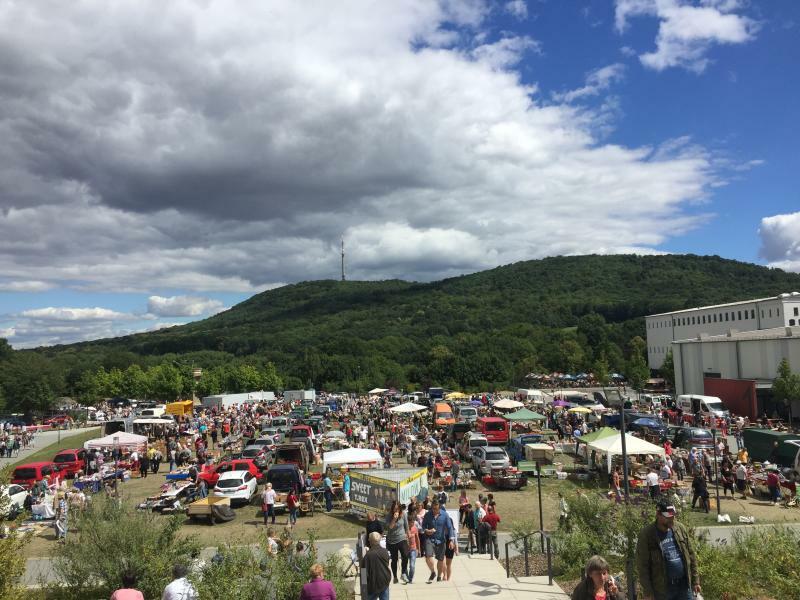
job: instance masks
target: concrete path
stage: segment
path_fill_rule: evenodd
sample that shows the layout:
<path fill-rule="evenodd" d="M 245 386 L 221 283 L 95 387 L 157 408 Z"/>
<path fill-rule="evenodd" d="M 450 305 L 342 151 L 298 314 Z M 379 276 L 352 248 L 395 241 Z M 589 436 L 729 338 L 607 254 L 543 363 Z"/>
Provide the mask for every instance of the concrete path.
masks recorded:
<path fill-rule="evenodd" d="M 19 456 L 10 458 L 0 458 L 0 467 L 23 460 L 27 456 L 36 452 L 50 445 L 58 443 L 60 440 L 98 428 L 92 427 L 88 428 L 79 428 L 67 430 L 58 430 L 39 432 L 34 435 L 34 443 L 26 448 L 20 450 Z"/>
<path fill-rule="evenodd" d="M 423 559 L 417 559 L 415 581 L 410 584 L 391 584 L 391 600 L 428 600 L 433 597 L 439 600 L 474 600 L 485 597 L 500 600 L 566 600 L 569 596 L 560 589 L 557 584 L 548 585 L 547 577 L 506 578 L 505 572 L 499 561 L 491 559 L 486 555 L 462 555 L 455 556 L 453 563 L 453 575 L 450 581 L 426 583 L 429 572 Z M 360 598 L 357 590 L 356 598 Z"/>

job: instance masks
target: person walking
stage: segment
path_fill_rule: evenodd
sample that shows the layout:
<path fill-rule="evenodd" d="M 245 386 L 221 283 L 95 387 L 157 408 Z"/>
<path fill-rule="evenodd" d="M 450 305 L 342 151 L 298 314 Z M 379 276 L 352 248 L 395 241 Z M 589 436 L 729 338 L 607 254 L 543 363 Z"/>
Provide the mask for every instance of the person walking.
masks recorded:
<path fill-rule="evenodd" d="M 599 598 L 606 600 L 624 600 L 625 596 L 621 593 L 617 587 L 616 581 L 609 574 L 609 566 L 607 562 L 603 557 L 596 555 L 588 559 L 585 569 L 585 576 L 573 591 L 572 595 L 570 596 L 571 600 L 595 600 Z"/>
<path fill-rule="evenodd" d="M 139 465 L 140 473 L 140 478 L 147 478 L 150 467 L 150 459 L 147 452 L 144 452 L 141 457 Z"/>
<path fill-rule="evenodd" d="M 288 517 L 288 524 L 292 526 L 296 525 L 298 516 L 299 504 L 299 498 L 294 488 L 287 493 L 286 501 L 287 509 L 289 514 Z"/>
<path fill-rule="evenodd" d="M 124 572 L 121 577 L 122 587 L 114 591 L 109 600 L 144 600 L 144 597 L 141 591 L 135 589 L 137 584 L 137 578 L 135 574 L 130 572 Z"/>
<path fill-rule="evenodd" d="M 766 482 L 773 505 L 777 505 L 777 504 L 781 497 L 780 488 L 780 479 L 777 466 L 773 466 L 769 467 Z"/>
<path fill-rule="evenodd" d="M 300 594 L 299 600 L 336 600 L 337 596 L 332 582 L 324 578 L 324 570 L 322 565 L 315 563 L 310 568 L 310 581 L 304 585 Z"/>
<path fill-rule="evenodd" d="M 268 518 L 271 518 L 271 524 L 275 524 L 275 512 L 274 507 L 277 495 L 273 489 L 272 484 L 267 482 L 262 493 L 262 510 L 265 527 L 268 523 Z"/>
<path fill-rule="evenodd" d="M 367 586 L 367 595 L 366 600 L 389 600 L 390 594 L 391 573 L 389 565 L 390 557 L 386 549 L 380 546 L 381 538 L 381 534 L 377 532 L 371 532 L 368 537 L 369 550 L 365 554 L 360 561 L 360 567 L 366 570 Z"/>
<path fill-rule="evenodd" d="M 656 520 L 642 529 L 639 534 L 636 550 L 636 561 L 640 584 L 643 591 L 643 600 L 693 600 L 695 594 L 699 594 L 701 590 L 698 573 L 697 558 L 688 532 L 685 527 L 674 519 L 676 511 L 674 506 L 660 500 L 657 504 Z"/>
<path fill-rule="evenodd" d="M 434 579 L 441 581 L 444 570 L 445 551 L 449 545 L 453 550 L 453 534 L 451 521 L 446 512 L 441 511 L 439 503 L 435 500 L 431 505 L 431 510 L 424 515 L 423 522 L 423 531 L 425 535 L 425 554 L 427 566 L 431 572 L 427 583 L 432 583 Z M 436 560 L 436 571 L 433 562 L 434 556 Z"/>
<path fill-rule="evenodd" d="M 709 512 L 709 495 L 705 478 L 701 474 L 696 474 L 693 479 L 692 486 L 693 490 L 692 509 L 694 509 L 698 499 L 700 499 L 701 508 L 707 513 Z"/>
<path fill-rule="evenodd" d="M 333 484 L 330 475 L 330 470 L 325 475 L 323 482 L 324 495 L 326 507 L 326 512 L 331 513 L 333 506 Z"/>
<path fill-rule="evenodd" d="M 654 500 L 659 496 L 660 492 L 659 476 L 654 467 L 651 466 L 648 470 L 646 477 L 646 481 L 649 489 L 650 498 Z"/>
<path fill-rule="evenodd" d="M 188 572 L 187 566 L 183 564 L 176 564 L 173 568 L 173 581 L 166 586 L 162 595 L 162 600 L 197 600 L 198 596 L 197 592 L 193 585 L 187 578 Z"/>
<path fill-rule="evenodd" d="M 401 561 L 401 577 L 404 584 L 407 583 L 408 554 L 409 550 L 408 543 L 409 523 L 405 512 L 399 502 L 396 500 L 391 503 L 390 509 L 385 520 L 386 526 L 386 547 L 391 557 L 391 568 L 393 576 L 393 583 L 398 584 L 398 579 L 397 572 L 398 554 L 400 555 Z"/>
<path fill-rule="evenodd" d="M 416 507 L 408 512 L 407 516 L 409 524 L 408 539 L 409 553 L 407 575 L 407 582 L 412 584 L 415 573 L 415 565 L 416 559 L 419 554 L 422 547 L 417 520 Z"/>
<path fill-rule="evenodd" d="M 737 460 L 736 464 L 735 473 L 737 490 L 741 495 L 741 499 L 746 499 L 746 492 L 748 472 L 746 467 L 741 460 Z"/>
<path fill-rule="evenodd" d="M 494 556 L 495 559 L 499 559 L 499 548 L 497 536 L 497 524 L 501 521 L 500 517 L 496 512 L 494 504 L 489 504 L 487 508 L 487 513 L 482 522 L 488 524 L 490 528 L 488 532 L 486 547 L 488 553 Z"/>

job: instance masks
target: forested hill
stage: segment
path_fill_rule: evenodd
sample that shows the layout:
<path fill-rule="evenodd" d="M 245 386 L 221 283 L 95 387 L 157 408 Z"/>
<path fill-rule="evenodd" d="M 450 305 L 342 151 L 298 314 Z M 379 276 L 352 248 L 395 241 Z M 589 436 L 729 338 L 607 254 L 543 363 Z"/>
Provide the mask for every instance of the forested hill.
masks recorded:
<path fill-rule="evenodd" d="M 424 386 L 434 383 L 469 389 L 523 384 L 522 375 L 533 370 L 591 370 L 604 360 L 611 370 L 624 371 L 628 365 L 631 337 L 644 335 L 643 315 L 677 309 L 774 295 L 800 289 L 800 275 L 715 257 L 684 255 L 646 256 L 592 256 L 556 257 L 523 262 L 433 283 L 316 281 L 295 284 L 258 294 L 225 312 L 205 320 L 150 333 L 36 350 L 69 371 L 61 393 L 80 392 L 71 388 L 85 369 L 120 367 L 134 361 L 146 367 L 166 360 L 212 368 L 230 362 L 274 363 L 286 387 L 311 384 L 319 389 L 372 387 L 377 385 Z"/>

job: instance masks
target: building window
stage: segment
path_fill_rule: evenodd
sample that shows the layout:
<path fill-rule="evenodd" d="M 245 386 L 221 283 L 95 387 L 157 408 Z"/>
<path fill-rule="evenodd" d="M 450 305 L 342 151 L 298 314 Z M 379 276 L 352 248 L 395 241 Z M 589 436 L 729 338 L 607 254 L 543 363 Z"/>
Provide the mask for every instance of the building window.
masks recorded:
<path fill-rule="evenodd" d="M 725 321 L 728 321 L 729 319 L 729 313 L 728 312 L 724 313 L 725 315 Z"/>
<path fill-rule="evenodd" d="M 755 319 L 755 309 L 751 309 L 751 314 L 750 318 L 753 319 Z"/>
<path fill-rule="evenodd" d="M 772 316 L 772 310 L 770 307 L 769 312 L 769 314 L 768 312 L 770 319 Z"/>
<path fill-rule="evenodd" d="M 780 317 L 780 310 L 778 307 L 776 310 L 776 316 Z"/>
<path fill-rule="evenodd" d="M 742 320 L 742 313 L 741 311 L 737 311 L 737 312 L 738 319 L 736 320 Z"/>
<path fill-rule="evenodd" d="M 797 308 L 799 307 L 794 307 L 793 310 L 794 317 L 795 316 L 800 316 L 799 311 L 800 313 L 800 309 Z"/>
<path fill-rule="evenodd" d="M 789 325 L 792 326 L 796 325 L 795 324 L 795 319 L 790 319 L 789 321 Z"/>
<path fill-rule="evenodd" d="M 715 314 L 713 314 L 713 322 L 717 322 L 717 315 Z"/>

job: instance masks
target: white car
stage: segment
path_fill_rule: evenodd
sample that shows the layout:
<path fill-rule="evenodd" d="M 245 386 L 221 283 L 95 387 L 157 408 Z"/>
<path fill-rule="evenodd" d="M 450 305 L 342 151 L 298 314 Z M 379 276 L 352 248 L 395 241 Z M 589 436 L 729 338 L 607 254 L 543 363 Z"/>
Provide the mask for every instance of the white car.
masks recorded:
<path fill-rule="evenodd" d="M 242 471 L 231 471 L 223 473 L 219 478 L 214 489 L 214 495 L 227 497 L 231 499 L 231 506 L 236 502 L 243 504 L 249 504 L 252 499 L 257 493 L 257 482 L 255 477 L 248 471 L 240 470 Z"/>
<path fill-rule="evenodd" d="M 15 484 L 11 484 L 0 488 L 0 494 L 5 497 L 0 503 L 2 505 L 2 516 L 7 517 L 10 515 L 14 515 L 23 510 L 24 502 L 28 492 L 22 486 Z"/>

